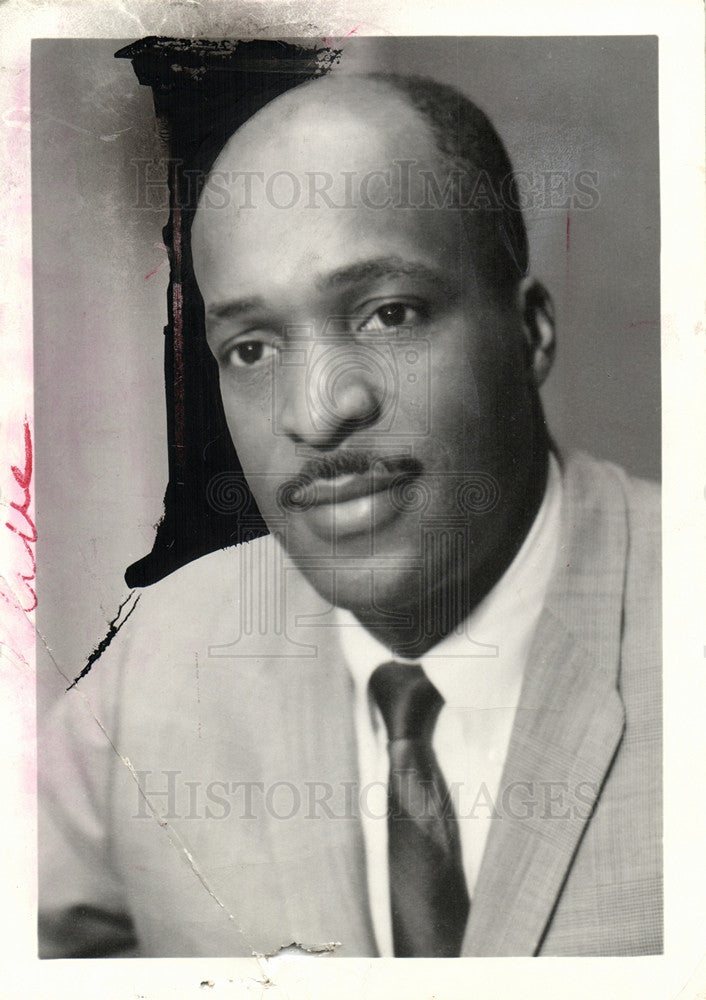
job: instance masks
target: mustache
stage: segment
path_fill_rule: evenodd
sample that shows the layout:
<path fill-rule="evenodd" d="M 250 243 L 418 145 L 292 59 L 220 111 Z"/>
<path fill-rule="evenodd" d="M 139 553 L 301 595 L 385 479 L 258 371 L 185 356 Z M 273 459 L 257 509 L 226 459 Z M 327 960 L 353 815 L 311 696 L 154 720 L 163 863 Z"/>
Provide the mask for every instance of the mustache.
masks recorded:
<path fill-rule="evenodd" d="M 354 450 L 343 450 L 332 455 L 312 458 L 305 462 L 299 474 L 291 480 L 299 485 L 312 482 L 318 479 L 329 480 L 342 475 L 351 474 L 365 475 L 372 470 L 383 471 L 392 474 L 398 473 L 417 474 L 421 471 L 421 463 L 408 456 L 383 456 L 370 452 Z"/>
<path fill-rule="evenodd" d="M 312 457 L 306 460 L 297 474 L 282 484 L 278 491 L 278 500 L 281 506 L 290 510 L 299 509 L 308 505 L 303 497 L 303 492 L 317 481 L 331 480 L 347 474 L 367 475 L 372 472 L 402 479 L 419 476 L 423 470 L 422 464 L 416 459 L 406 455 L 398 455 L 384 456 L 374 452 L 346 449 L 329 455 Z"/>

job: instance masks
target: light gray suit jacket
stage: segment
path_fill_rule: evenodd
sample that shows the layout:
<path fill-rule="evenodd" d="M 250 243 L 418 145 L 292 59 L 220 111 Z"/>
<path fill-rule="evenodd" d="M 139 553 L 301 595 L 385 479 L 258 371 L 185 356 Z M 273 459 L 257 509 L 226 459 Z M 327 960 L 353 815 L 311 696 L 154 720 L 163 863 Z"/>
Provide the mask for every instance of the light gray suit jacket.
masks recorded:
<path fill-rule="evenodd" d="M 272 952 L 293 941 L 314 949 L 335 942 L 337 955 L 376 955 L 366 887 L 364 848 L 356 795 L 357 769 L 351 686 L 328 608 L 270 538 L 202 558 L 142 593 L 133 615 L 87 677 L 63 700 L 40 746 L 40 919 L 44 956 L 137 953 L 150 956 L 244 955 Z M 492 827 L 473 898 L 462 954 L 468 956 L 656 954 L 662 950 L 661 811 L 660 523 L 657 490 L 607 463 L 576 455 L 566 462 L 562 536 L 559 555 L 526 672 Z"/>

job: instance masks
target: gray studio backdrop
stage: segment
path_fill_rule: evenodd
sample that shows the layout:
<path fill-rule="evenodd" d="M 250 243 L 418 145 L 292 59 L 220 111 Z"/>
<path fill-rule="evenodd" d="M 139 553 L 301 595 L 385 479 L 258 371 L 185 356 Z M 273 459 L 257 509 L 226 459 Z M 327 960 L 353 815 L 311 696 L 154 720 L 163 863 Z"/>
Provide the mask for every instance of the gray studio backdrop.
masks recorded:
<path fill-rule="evenodd" d="M 131 40 L 34 40 L 32 56 L 32 166 L 34 234 L 35 436 L 37 480 L 40 710 L 67 685 L 55 665 L 68 677 L 75 677 L 125 595 L 123 569 L 150 549 L 167 477 L 162 358 L 168 272 L 160 238 L 167 212 L 138 206 L 135 161 L 156 161 L 165 154 L 157 134 L 150 89 L 139 86 L 129 61 L 113 59 L 113 52 Z M 555 299 L 559 341 L 557 364 L 543 393 L 550 426 L 563 448 L 579 447 L 618 462 L 637 475 L 660 477 L 659 215 L 657 41 L 650 37 L 599 37 L 595 38 L 466 38 L 352 39 L 346 43 L 341 72 L 371 68 L 430 75 L 461 88 L 488 112 L 506 143 L 515 166 L 534 185 L 533 205 L 527 212 L 533 272 L 544 281 Z"/>

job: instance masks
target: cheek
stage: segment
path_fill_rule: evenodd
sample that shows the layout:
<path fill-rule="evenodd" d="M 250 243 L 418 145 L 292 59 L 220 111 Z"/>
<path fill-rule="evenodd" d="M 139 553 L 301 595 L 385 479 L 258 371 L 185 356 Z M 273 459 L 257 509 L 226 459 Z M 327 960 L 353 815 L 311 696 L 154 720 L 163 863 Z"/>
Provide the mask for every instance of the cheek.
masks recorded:
<path fill-rule="evenodd" d="M 467 350 L 460 349 L 461 333 L 457 339 L 433 352 L 431 371 L 431 437 L 442 437 L 450 443 L 462 439 L 471 446 L 476 435 L 481 411 L 481 397 L 477 375 L 478 363 Z"/>
<path fill-rule="evenodd" d="M 227 426 L 241 465 L 245 474 L 266 471 L 275 459 L 277 439 L 273 434 L 270 392 L 264 391 L 264 385 L 259 392 L 252 392 L 249 387 L 244 391 L 234 387 L 231 380 L 226 377 L 221 377 L 221 395 Z"/>

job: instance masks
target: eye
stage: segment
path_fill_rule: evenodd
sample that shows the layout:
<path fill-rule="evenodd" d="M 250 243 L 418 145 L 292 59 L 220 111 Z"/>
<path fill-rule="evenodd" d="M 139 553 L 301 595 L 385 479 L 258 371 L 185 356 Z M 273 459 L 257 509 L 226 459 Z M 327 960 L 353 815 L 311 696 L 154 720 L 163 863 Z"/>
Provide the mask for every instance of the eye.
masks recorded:
<path fill-rule="evenodd" d="M 241 341 L 232 346 L 227 353 L 226 361 L 236 367 L 252 367 L 273 356 L 275 349 L 273 345 L 261 340 L 252 339 Z"/>
<path fill-rule="evenodd" d="M 377 330 L 387 330 L 412 325 L 419 317 L 418 310 L 401 301 L 392 301 L 384 304 L 377 308 L 373 314 L 361 325 L 360 330 L 364 332 L 373 332 Z"/>

